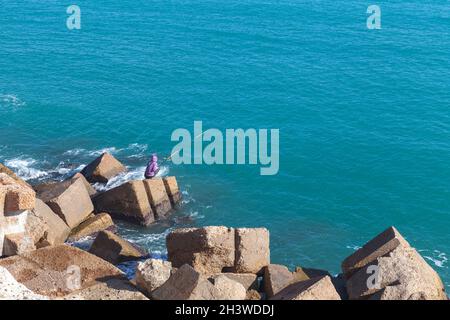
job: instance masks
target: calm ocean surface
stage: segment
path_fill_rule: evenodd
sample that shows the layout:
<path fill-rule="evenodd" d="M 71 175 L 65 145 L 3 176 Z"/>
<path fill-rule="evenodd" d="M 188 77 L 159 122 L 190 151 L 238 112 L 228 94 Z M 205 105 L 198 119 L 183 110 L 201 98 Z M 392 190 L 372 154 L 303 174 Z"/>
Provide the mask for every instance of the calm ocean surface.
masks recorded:
<path fill-rule="evenodd" d="M 177 175 L 185 199 L 183 209 L 169 222 L 144 229 L 120 223 L 122 236 L 163 255 L 165 234 L 174 227 L 212 225 L 267 227 L 271 233 L 272 261 L 293 267 L 297 265 L 328 269 L 333 273 L 339 272 L 341 261 L 355 249 L 390 225 L 395 225 L 439 273 L 449 288 L 450 222 L 450 20 L 449 0 L 418 1 L 268 0 L 72 1 L 81 7 L 82 30 L 69 31 L 66 27 L 66 8 L 70 3 L 58 1 L 1 1 L 0 6 L 0 160 L 31 182 L 66 178 L 106 149 L 130 167 L 130 173 L 117 179 L 110 186 L 134 178 L 140 178 L 149 155 L 153 152 L 166 157 L 174 145 L 169 138 L 175 128 L 192 129 L 194 120 L 202 120 L 204 128 L 280 128 L 280 170 L 277 176 L 260 176 L 258 166 L 204 166 L 163 164 L 163 174 Z M 366 29 L 367 8 L 371 3 L 380 5 L 382 12 L 382 30 Z"/>

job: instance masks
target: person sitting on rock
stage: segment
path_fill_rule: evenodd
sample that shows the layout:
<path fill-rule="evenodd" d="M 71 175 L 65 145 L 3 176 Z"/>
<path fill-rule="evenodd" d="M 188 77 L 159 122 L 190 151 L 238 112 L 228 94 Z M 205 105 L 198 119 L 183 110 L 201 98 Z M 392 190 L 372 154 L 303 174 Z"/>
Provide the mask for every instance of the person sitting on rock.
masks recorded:
<path fill-rule="evenodd" d="M 148 163 L 146 168 L 144 176 L 145 176 L 145 179 L 151 179 L 156 176 L 159 170 L 159 166 L 157 162 L 158 161 L 158 157 L 154 154 L 153 154 L 151 159 Z"/>

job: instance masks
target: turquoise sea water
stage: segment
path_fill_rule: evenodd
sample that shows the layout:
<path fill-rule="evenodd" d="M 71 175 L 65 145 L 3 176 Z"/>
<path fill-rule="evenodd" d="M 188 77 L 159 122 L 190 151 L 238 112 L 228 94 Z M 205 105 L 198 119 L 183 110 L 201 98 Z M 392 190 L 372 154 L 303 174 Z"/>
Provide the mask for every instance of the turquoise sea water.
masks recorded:
<path fill-rule="evenodd" d="M 341 261 L 355 249 L 390 225 L 395 225 L 450 285 L 448 257 L 450 253 L 450 115 L 450 13 L 448 1 L 343 1 L 269 0 L 77 1 L 70 2 L 48 1 L 0 1 L 0 159 L 32 182 L 68 177 L 106 149 L 130 167 L 130 173 L 112 182 L 117 184 L 132 178 L 140 178 L 149 154 L 156 152 L 163 156 L 169 154 L 173 146 L 169 136 L 176 127 L 192 130 L 193 120 L 202 120 L 205 128 L 280 128 L 280 170 L 277 176 L 260 176 L 257 166 L 207 166 L 163 164 L 163 174 L 177 175 L 186 203 L 172 221 L 145 229 L 121 223 L 121 234 L 155 252 L 164 253 L 164 237 L 171 228 L 188 225 L 264 226 L 270 229 L 272 261 L 293 267 L 297 265 L 328 269 L 333 273 L 339 272 Z M 81 7 L 82 30 L 69 31 L 66 27 L 66 7 L 74 3 Z M 382 11 L 382 30 L 366 29 L 367 6 L 378 3 Z"/>

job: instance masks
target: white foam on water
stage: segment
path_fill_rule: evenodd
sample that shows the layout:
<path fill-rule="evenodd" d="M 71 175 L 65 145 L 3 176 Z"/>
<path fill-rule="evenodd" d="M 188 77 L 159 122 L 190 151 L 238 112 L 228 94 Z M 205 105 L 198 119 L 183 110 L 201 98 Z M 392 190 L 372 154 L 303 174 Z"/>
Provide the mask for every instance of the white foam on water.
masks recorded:
<path fill-rule="evenodd" d="M 144 156 L 148 148 L 146 144 L 133 143 L 124 148 L 106 147 L 94 150 L 89 150 L 82 148 L 77 148 L 69 150 L 63 153 L 63 155 L 70 156 L 74 156 L 97 157 L 104 153 L 109 153 L 113 155 L 122 155 L 128 158 L 140 158 Z M 125 154 L 130 154 L 128 156 Z"/>
<path fill-rule="evenodd" d="M 111 154 L 115 154 L 121 149 L 118 149 L 114 147 L 105 147 L 107 148 L 103 148 L 95 150 L 89 150 L 82 148 L 77 148 L 69 150 L 63 153 L 63 155 L 70 156 L 88 156 L 93 157 L 92 161 L 93 159 L 94 161 L 94 157 L 97 157 L 106 152 Z"/>
<path fill-rule="evenodd" d="M 164 232 L 158 233 L 141 233 L 134 230 L 129 230 L 120 226 L 119 232 L 122 237 L 127 240 L 141 247 L 145 248 L 149 250 L 151 255 L 157 254 L 158 255 L 167 255 L 166 244 L 166 238 L 169 233 L 174 230 L 171 228 L 167 228 Z"/>
<path fill-rule="evenodd" d="M 92 151 L 88 151 L 87 154 L 87 155 L 95 157 L 97 157 L 103 154 L 103 153 L 116 154 L 123 149 L 118 149 L 115 147 L 106 147 L 108 148 L 104 148 Z"/>
<path fill-rule="evenodd" d="M 16 107 L 21 107 L 26 105 L 27 104 L 15 95 L 13 94 L 0 94 L 0 106 L 4 106 L 9 107 L 7 106 Z"/>
<path fill-rule="evenodd" d="M 140 180 L 144 179 L 144 173 L 147 166 L 140 166 L 142 167 L 132 168 L 133 169 L 128 168 L 128 171 L 120 174 L 116 176 L 110 180 L 106 184 L 98 183 L 93 184 L 94 188 L 98 191 L 106 191 L 119 186 L 129 181 L 134 180 Z M 169 168 L 165 166 L 162 166 L 156 177 L 161 177 L 166 176 L 169 172 Z"/>
<path fill-rule="evenodd" d="M 11 169 L 21 178 L 25 180 L 36 179 L 44 177 L 48 175 L 48 173 L 44 171 L 37 169 L 36 166 L 39 163 L 35 159 L 29 158 L 20 157 L 11 159 L 5 161 L 4 164 Z"/>
<path fill-rule="evenodd" d="M 437 250 L 432 250 L 434 251 L 429 252 L 429 250 L 419 250 L 425 259 L 433 263 L 436 267 L 441 268 L 447 268 L 449 267 L 445 265 L 448 263 L 448 259 L 445 253 Z"/>
<path fill-rule="evenodd" d="M 194 210 L 190 210 L 188 214 L 189 217 L 196 219 L 201 219 L 205 218 L 205 216 L 200 214 L 199 213 L 199 212 Z"/>
<path fill-rule="evenodd" d="M 84 149 L 80 148 L 74 148 L 76 149 L 69 150 L 64 152 L 63 155 L 74 156 L 76 156 L 82 154 L 84 152 L 88 152 Z"/>
<path fill-rule="evenodd" d="M 64 180 L 72 176 L 76 173 L 80 171 L 84 168 L 84 165 L 80 165 L 76 167 L 72 166 L 74 165 L 69 165 L 69 166 L 63 162 L 60 162 L 56 168 L 47 172 L 50 174 L 54 174 L 58 180 Z"/>
<path fill-rule="evenodd" d="M 186 205 L 192 202 L 195 203 L 195 199 L 191 197 L 188 191 L 186 190 L 182 190 L 181 192 L 183 196 L 181 202 L 182 205 Z"/>
<path fill-rule="evenodd" d="M 129 152 L 133 152 L 133 154 L 129 155 L 128 158 L 141 158 L 145 156 L 148 148 L 148 145 L 146 144 L 142 144 L 134 143 L 132 144 L 131 144 L 126 148 L 124 150 Z"/>

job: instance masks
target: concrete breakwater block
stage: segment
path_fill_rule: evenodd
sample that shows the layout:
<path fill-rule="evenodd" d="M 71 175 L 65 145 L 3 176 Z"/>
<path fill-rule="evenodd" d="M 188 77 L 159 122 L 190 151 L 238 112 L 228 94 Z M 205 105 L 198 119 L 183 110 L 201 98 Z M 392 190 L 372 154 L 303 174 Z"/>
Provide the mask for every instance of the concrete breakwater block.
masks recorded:
<path fill-rule="evenodd" d="M 93 199 L 96 212 L 106 212 L 110 214 L 115 218 L 128 220 L 143 225 L 148 225 L 158 220 L 166 218 L 170 212 L 175 208 L 171 201 L 163 180 L 160 178 L 153 178 L 153 179 L 129 181 L 119 186 L 97 195 Z M 175 176 L 170 180 L 176 181 Z"/>

